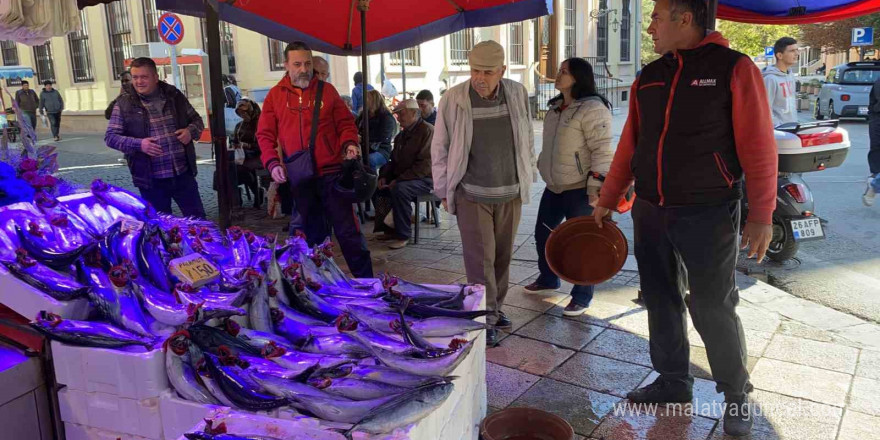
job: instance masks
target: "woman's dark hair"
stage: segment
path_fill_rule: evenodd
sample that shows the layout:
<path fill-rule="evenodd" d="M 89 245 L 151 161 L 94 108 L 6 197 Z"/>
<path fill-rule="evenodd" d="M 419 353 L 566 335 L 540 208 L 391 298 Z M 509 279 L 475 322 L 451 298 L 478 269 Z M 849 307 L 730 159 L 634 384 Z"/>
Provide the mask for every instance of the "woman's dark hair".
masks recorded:
<path fill-rule="evenodd" d="M 358 84 L 362 82 L 363 80 L 363 76 L 362 72 L 359 71 L 355 73 L 353 79 L 355 84 Z"/>
<path fill-rule="evenodd" d="M 570 74 L 574 79 L 574 84 L 571 91 L 573 100 L 594 96 L 600 98 L 604 105 L 610 109 L 611 105 L 609 101 L 598 92 L 595 81 L 593 69 L 589 62 L 581 58 L 570 58 L 564 61 L 568 63 L 568 69 Z M 554 103 L 563 99 L 563 95 L 561 93 L 549 101 L 549 105 L 553 105 Z"/>

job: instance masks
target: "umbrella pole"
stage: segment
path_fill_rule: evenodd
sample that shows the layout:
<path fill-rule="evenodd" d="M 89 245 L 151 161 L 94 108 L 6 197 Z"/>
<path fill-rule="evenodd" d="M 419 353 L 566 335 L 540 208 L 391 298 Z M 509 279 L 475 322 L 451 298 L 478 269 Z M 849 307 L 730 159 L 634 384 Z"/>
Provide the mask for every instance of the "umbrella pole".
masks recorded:
<path fill-rule="evenodd" d="M 369 71 L 366 47 L 367 38 L 366 33 L 366 13 L 368 9 L 370 0 L 359 0 L 359 4 L 358 8 L 361 16 L 361 60 L 362 64 L 363 80 L 361 85 L 363 97 L 363 108 L 362 112 L 363 118 L 363 138 L 361 144 L 361 148 L 362 158 L 365 165 L 369 165 L 369 147 L 370 143 L 369 136 L 369 112 L 367 106 L 368 101 L 367 92 L 367 86 L 369 75 Z"/>
<path fill-rule="evenodd" d="M 708 0 L 707 9 L 707 18 L 706 29 L 713 30 L 715 29 L 715 25 L 717 14 L 718 0 Z"/>
<path fill-rule="evenodd" d="M 221 229 L 225 229 L 231 226 L 231 187 L 229 177 L 229 163 L 227 151 L 225 128 L 225 106 L 224 93 L 221 78 L 221 58 L 218 11 L 212 8 L 209 0 L 204 0 L 208 49 L 210 94 L 211 98 L 210 128 L 214 150 L 216 172 L 217 176 L 219 217 L 218 222 Z"/>
<path fill-rule="evenodd" d="M 406 66 L 405 49 L 401 53 L 401 64 L 402 82 L 403 100 L 407 100 L 406 77 L 406 71 L 405 64 Z"/>

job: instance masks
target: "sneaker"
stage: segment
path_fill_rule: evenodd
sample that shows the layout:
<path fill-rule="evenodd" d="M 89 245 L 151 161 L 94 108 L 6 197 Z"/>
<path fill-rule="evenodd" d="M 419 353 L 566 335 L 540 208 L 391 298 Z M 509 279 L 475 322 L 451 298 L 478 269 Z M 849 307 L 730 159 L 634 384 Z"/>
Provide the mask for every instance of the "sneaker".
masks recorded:
<path fill-rule="evenodd" d="M 56 142 L 61 140 L 62 139 L 58 136 L 57 136 L 55 137 L 54 138 L 54 139 Z"/>
<path fill-rule="evenodd" d="M 534 282 L 524 287 L 525 290 L 529 292 L 539 292 L 551 290 L 555 290 L 557 288 L 553 287 L 545 286 L 541 285 L 536 282 Z"/>
<path fill-rule="evenodd" d="M 754 420 L 752 416 L 752 407 L 749 401 L 747 393 L 737 396 L 725 396 L 725 410 L 723 420 L 723 426 L 725 434 L 732 436 L 746 436 L 750 434 Z"/>
<path fill-rule="evenodd" d="M 676 381 L 669 381 L 659 377 L 652 383 L 646 386 L 627 393 L 627 399 L 634 403 L 654 403 L 658 404 L 671 403 L 686 403 L 691 402 L 693 398 L 692 387 L 684 383 Z"/>
<path fill-rule="evenodd" d="M 499 312 L 499 317 L 494 326 L 495 328 L 505 330 L 512 330 L 512 322 L 503 312 Z"/>
<path fill-rule="evenodd" d="M 564 316 L 574 317 L 579 316 L 585 313 L 588 307 L 589 306 L 583 306 L 577 303 L 572 299 L 566 307 L 564 308 L 563 313 Z"/>
<path fill-rule="evenodd" d="M 500 336 L 499 331 L 493 328 L 486 329 L 486 344 L 487 348 L 496 347 L 499 343 Z"/>
<path fill-rule="evenodd" d="M 407 246 L 409 240 L 407 239 L 400 239 L 393 241 L 389 242 L 388 246 L 389 248 L 394 250 L 401 249 Z"/>
<path fill-rule="evenodd" d="M 876 191 L 872 184 L 876 177 L 869 177 L 867 181 L 867 187 L 862 197 L 863 204 L 869 207 L 873 206 L 875 201 L 876 195 Z"/>

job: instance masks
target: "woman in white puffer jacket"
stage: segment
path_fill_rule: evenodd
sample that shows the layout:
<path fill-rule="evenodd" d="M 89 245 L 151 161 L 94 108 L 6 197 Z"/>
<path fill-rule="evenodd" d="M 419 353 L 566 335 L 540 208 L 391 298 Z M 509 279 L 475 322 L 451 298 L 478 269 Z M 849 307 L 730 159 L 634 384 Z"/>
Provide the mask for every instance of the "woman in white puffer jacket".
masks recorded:
<path fill-rule="evenodd" d="M 563 220 L 592 214 L 604 176 L 608 172 L 614 153 L 611 143 L 611 114 L 609 102 L 597 92 L 592 67 L 586 60 L 572 57 L 561 64 L 554 87 L 561 93 L 550 101 L 550 108 L 544 120 L 543 145 L 538 162 L 538 169 L 547 186 L 541 199 L 535 233 L 539 258 L 540 275 L 536 281 L 524 288 L 529 291 L 555 290 L 560 287 L 560 280 L 549 268 L 545 255 L 545 247 L 551 228 L 557 227 Z M 585 312 L 593 297 L 593 286 L 576 285 L 572 290 L 572 299 L 562 312 L 567 316 L 578 316 Z"/>

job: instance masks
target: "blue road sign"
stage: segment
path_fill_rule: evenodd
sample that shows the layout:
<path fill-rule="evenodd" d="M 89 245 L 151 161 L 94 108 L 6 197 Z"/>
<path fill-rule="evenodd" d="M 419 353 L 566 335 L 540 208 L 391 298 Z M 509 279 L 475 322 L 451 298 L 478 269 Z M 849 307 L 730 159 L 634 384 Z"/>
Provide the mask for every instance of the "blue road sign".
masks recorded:
<path fill-rule="evenodd" d="M 765 46 L 764 56 L 767 58 L 773 58 L 774 56 L 774 47 L 772 46 L 767 46 L 766 48 Z"/>
<path fill-rule="evenodd" d="M 851 40 L 852 46 L 871 46 L 874 44 L 873 31 L 873 27 L 862 27 L 858 28 L 852 28 L 852 38 Z"/>
<path fill-rule="evenodd" d="M 177 45 L 182 41 L 184 34 L 184 28 L 183 24 L 177 15 L 170 13 L 165 13 L 160 18 L 158 24 L 158 32 L 161 39 L 171 45 Z"/>

